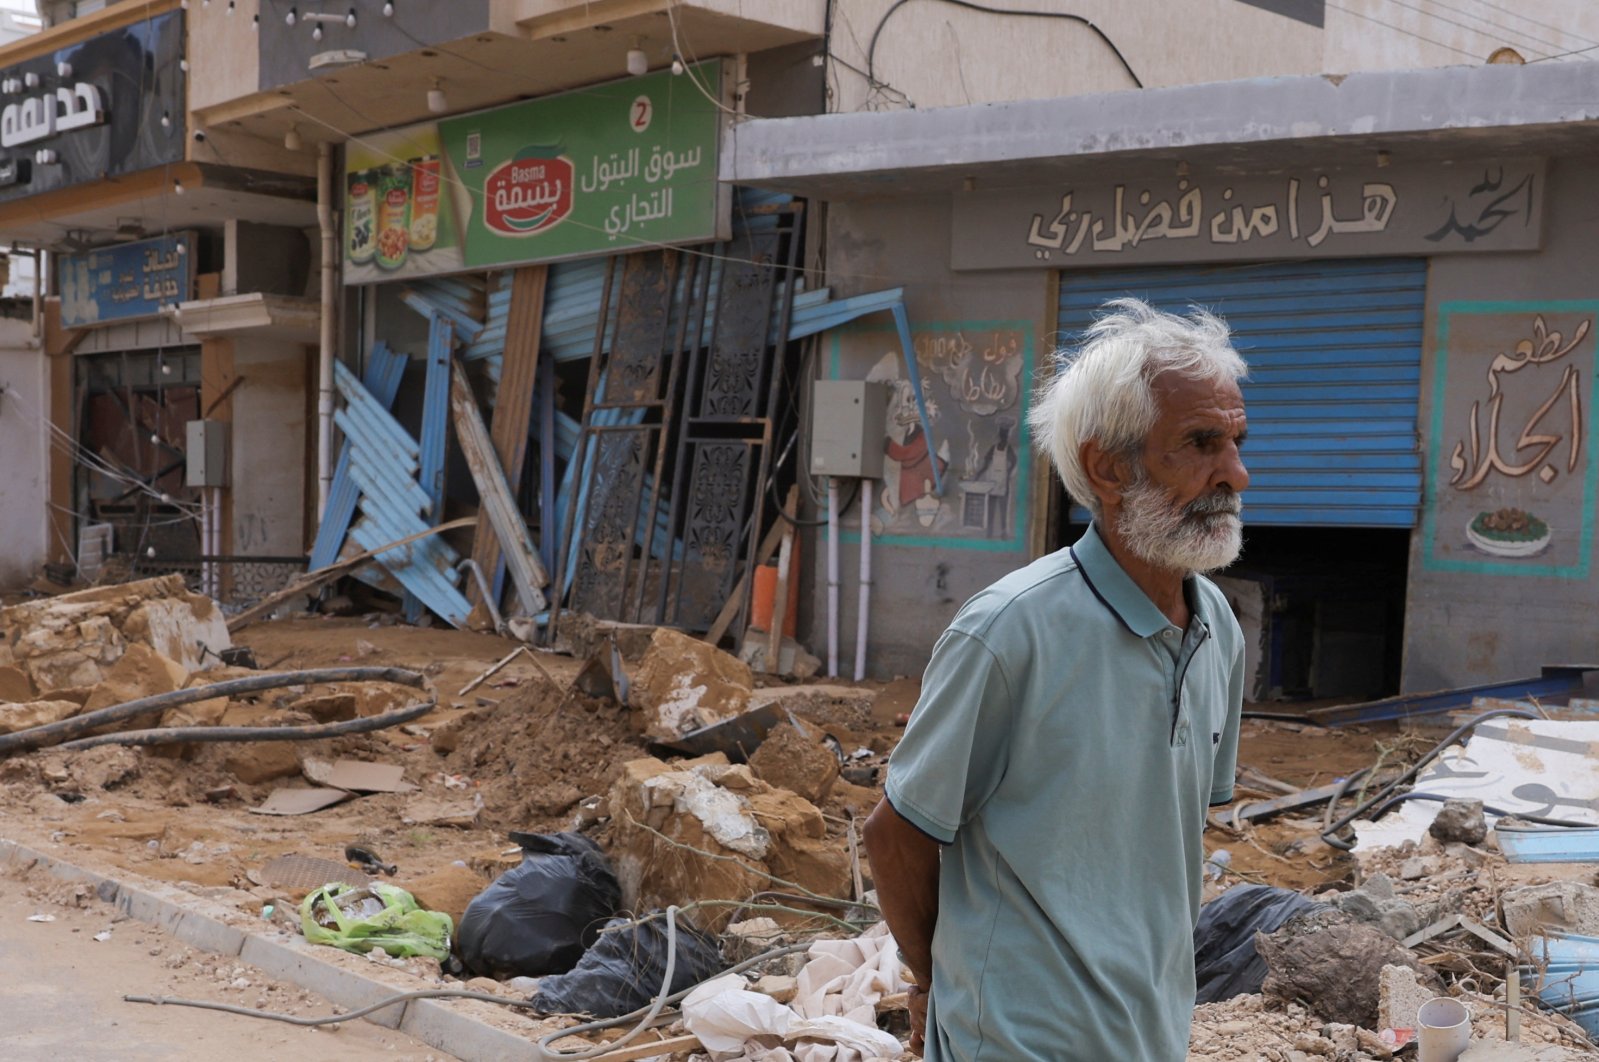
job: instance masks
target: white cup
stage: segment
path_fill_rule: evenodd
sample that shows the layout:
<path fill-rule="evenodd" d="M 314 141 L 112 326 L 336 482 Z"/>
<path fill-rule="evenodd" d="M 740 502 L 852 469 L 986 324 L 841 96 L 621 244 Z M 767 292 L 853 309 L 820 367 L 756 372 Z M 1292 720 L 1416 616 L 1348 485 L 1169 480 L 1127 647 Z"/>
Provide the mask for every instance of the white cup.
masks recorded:
<path fill-rule="evenodd" d="M 1436 997 L 1423 1004 L 1417 1011 L 1417 1035 L 1418 1049 L 1417 1062 L 1455 1062 L 1469 1045 L 1472 1031 L 1470 1010 L 1466 1005 L 1451 997 Z"/>

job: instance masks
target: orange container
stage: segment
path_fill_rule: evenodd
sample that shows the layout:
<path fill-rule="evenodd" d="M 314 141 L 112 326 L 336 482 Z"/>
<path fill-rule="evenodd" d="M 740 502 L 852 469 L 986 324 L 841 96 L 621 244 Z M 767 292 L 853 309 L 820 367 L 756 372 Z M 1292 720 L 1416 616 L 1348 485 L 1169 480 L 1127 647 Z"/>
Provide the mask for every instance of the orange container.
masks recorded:
<path fill-rule="evenodd" d="M 778 582 L 778 565 L 774 562 L 756 567 L 754 580 L 751 607 L 751 627 L 770 632 Z M 784 635 L 793 638 L 797 637 L 797 617 L 800 579 L 799 561 L 800 557 L 799 544 L 796 538 L 791 554 L 790 594 L 786 603 L 783 631 Z"/>

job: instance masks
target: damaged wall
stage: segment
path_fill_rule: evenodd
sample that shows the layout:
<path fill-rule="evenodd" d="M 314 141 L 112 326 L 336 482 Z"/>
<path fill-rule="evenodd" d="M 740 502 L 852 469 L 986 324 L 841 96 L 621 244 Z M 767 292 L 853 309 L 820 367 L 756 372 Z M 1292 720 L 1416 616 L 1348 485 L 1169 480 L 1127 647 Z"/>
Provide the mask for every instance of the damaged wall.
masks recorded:
<path fill-rule="evenodd" d="M 237 555 L 292 556 L 304 551 L 306 534 L 303 500 L 306 496 L 307 398 L 307 349 L 298 343 L 241 337 L 234 341 L 233 371 L 244 378 L 232 407 L 231 448 L 232 540 L 229 550 Z"/>
<path fill-rule="evenodd" d="M 0 455 L 4 455 L 4 466 L 0 473 L 0 541 L 6 545 L 0 552 L 0 589 L 19 587 L 33 578 L 47 557 L 46 521 L 48 493 L 47 460 L 49 449 L 45 424 L 48 413 L 48 360 L 33 339 L 28 321 L 0 317 L 0 441 Z"/>
<path fill-rule="evenodd" d="M 1599 382 L 1599 292 L 1594 288 L 1590 254 L 1599 216 L 1587 179 L 1599 158 L 1552 159 L 1542 204 L 1549 217 L 1542 253 L 1436 256 L 1430 266 L 1419 429 L 1427 488 L 1422 524 L 1412 539 L 1406 619 L 1403 689 L 1411 691 L 1536 675 L 1541 664 L 1592 658 L 1599 631 L 1593 551 L 1599 460 L 1593 452 L 1596 386 Z M 1482 522 L 1502 510 L 1519 510 L 1537 522 L 1509 518 L 1500 531 Z"/>
<path fill-rule="evenodd" d="M 1026 402 L 1046 364 L 1051 279 L 1045 271 L 952 273 L 949 269 L 951 228 L 948 199 L 922 198 L 830 203 L 828 213 L 829 281 L 841 296 L 902 283 L 935 441 L 929 448 L 920 427 L 897 338 L 887 317 L 870 318 L 826 336 L 818 357 L 817 376 L 880 380 L 890 385 L 885 472 L 874 497 L 873 593 L 868 647 L 869 675 L 920 674 L 932 645 L 962 604 L 985 585 L 1031 559 L 1029 536 L 1044 524 L 1036 502 L 1040 462 L 1032 452 L 1025 425 Z M 858 503 L 842 516 L 846 531 L 841 542 L 840 670 L 850 670 L 856 625 L 860 516 Z M 818 530 L 806 544 L 814 598 L 805 641 L 819 655 L 826 655 L 825 536 Z M 936 459 L 945 484 L 942 497 L 932 490 L 930 469 Z"/>

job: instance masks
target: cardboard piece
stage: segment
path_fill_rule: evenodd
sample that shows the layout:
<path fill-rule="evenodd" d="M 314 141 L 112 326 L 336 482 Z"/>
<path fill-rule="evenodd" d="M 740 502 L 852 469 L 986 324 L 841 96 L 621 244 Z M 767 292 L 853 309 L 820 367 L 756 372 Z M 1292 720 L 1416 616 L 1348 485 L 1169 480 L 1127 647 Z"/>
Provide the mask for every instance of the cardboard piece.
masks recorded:
<path fill-rule="evenodd" d="M 320 786 L 356 793 L 401 793 L 417 791 L 418 786 L 403 780 L 403 766 L 342 759 L 332 763 L 323 760 L 307 759 L 301 768 L 306 778 Z"/>
<path fill-rule="evenodd" d="M 273 791 L 261 805 L 247 809 L 252 813 L 269 815 L 292 816 L 312 813 L 340 803 L 350 798 L 351 793 L 343 789 L 320 788 L 300 788 L 292 789 L 280 788 Z"/>

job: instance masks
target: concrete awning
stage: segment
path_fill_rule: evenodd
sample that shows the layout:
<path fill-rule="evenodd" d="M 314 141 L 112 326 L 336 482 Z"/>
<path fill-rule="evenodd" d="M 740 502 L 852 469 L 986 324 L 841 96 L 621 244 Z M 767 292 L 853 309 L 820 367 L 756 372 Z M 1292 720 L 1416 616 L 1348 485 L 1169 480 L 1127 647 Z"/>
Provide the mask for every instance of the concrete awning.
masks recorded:
<path fill-rule="evenodd" d="M 254 337 L 279 339 L 311 344 L 318 341 L 321 315 L 319 300 L 310 298 L 254 293 L 182 302 L 177 308 L 176 319 L 187 335 L 199 338 L 246 335 Z"/>
<path fill-rule="evenodd" d="M 1510 156 L 1599 150 L 1599 63 L 1580 61 L 1272 78 L 916 111 L 873 112 L 745 121 L 726 133 L 721 179 L 825 200 L 956 192 L 971 178 L 984 190 L 1095 176 L 1115 169 L 1183 162 L 1245 172 L 1351 160 L 1351 151 L 1388 151 L 1395 161 L 1483 154 Z"/>

